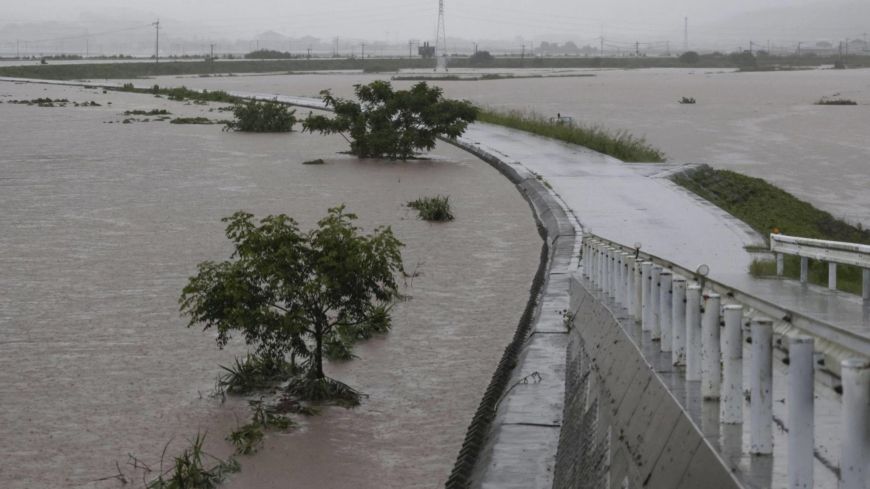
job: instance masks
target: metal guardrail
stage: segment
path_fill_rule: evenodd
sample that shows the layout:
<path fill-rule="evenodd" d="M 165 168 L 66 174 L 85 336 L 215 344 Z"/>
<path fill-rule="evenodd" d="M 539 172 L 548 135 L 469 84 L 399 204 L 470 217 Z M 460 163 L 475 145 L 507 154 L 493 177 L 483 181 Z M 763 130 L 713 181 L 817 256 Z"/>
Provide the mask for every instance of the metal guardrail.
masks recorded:
<path fill-rule="evenodd" d="M 720 401 L 720 423 L 738 424 L 743 422 L 743 388 L 750 387 L 750 435 L 749 454 L 771 455 L 773 451 L 773 358 L 775 322 L 793 324 L 802 334 L 787 337 L 788 359 L 788 487 L 813 487 L 813 474 L 815 438 L 814 396 L 817 347 L 829 341 L 851 353 L 837 362 L 842 388 L 842 406 L 839 487 L 843 489 L 865 489 L 870 472 L 870 343 L 867 339 L 786 309 L 708 278 L 705 270 L 690 271 L 673 263 L 591 234 L 585 234 L 582 245 L 582 272 L 591 285 L 625 308 L 630 316 L 660 347 L 662 352 L 670 352 L 673 364 L 683 366 L 687 381 L 699 381 L 703 400 Z M 743 341 L 751 342 L 751 358 L 743 359 Z M 743 386 L 743 368 L 749 368 L 749 386 Z"/>
<path fill-rule="evenodd" d="M 828 263 L 828 289 L 836 290 L 838 264 L 857 266 L 863 269 L 863 289 L 862 296 L 865 301 L 870 301 L 870 246 L 861 244 L 787 236 L 778 234 L 770 234 L 770 241 L 771 251 L 776 254 L 777 275 L 782 276 L 784 269 L 784 255 L 793 255 L 801 258 L 800 271 L 800 281 L 805 284 L 808 279 L 808 260 L 813 259 Z"/>

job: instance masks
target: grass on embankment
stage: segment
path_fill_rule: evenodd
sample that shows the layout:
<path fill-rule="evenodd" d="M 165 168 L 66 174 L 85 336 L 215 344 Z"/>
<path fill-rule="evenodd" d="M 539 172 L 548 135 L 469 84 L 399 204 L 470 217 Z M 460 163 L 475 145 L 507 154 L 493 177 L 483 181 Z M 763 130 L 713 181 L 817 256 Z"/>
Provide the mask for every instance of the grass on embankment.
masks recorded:
<path fill-rule="evenodd" d="M 728 212 L 766 237 L 776 229 L 786 235 L 846 242 L 870 244 L 870 231 L 851 225 L 763 180 L 726 170 L 719 170 L 705 165 L 674 177 L 673 181 Z M 859 294 L 862 286 L 861 268 L 841 264 L 838 268 L 838 289 Z M 827 263 L 810 260 L 809 281 L 819 285 L 827 285 Z M 771 260 L 755 261 L 751 265 L 750 271 L 754 276 L 775 275 L 775 262 Z M 799 278 L 800 258 L 793 256 L 785 256 L 785 277 Z"/>
<path fill-rule="evenodd" d="M 503 126 L 524 131 L 578 145 L 609 155 L 626 162 L 665 162 L 665 153 L 651 146 L 642 138 L 638 138 L 622 131 L 614 132 L 599 126 L 586 126 L 554 122 L 538 114 L 515 111 L 503 112 L 486 109 L 480 109 L 478 115 L 479 121 Z"/>

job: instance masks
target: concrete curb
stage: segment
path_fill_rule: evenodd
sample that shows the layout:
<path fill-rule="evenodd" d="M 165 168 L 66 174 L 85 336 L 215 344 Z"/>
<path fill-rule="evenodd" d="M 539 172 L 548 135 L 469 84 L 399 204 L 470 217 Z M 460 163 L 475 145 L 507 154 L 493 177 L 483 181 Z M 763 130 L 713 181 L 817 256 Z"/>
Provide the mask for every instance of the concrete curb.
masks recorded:
<path fill-rule="evenodd" d="M 563 316 L 568 307 L 568 281 L 572 270 L 576 269 L 575 250 L 580 235 L 562 204 L 547 186 L 520 163 L 510 163 L 470 142 L 457 139 L 447 141 L 487 162 L 515 184 L 529 204 L 545 242 L 538 271 L 531 288 L 529 300 L 514 337 L 500 362 L 470 426 L 453 470 L 446 484 L 447 488 L 493 487 L 552 488 L 563 411 L 568 333 Z"/>

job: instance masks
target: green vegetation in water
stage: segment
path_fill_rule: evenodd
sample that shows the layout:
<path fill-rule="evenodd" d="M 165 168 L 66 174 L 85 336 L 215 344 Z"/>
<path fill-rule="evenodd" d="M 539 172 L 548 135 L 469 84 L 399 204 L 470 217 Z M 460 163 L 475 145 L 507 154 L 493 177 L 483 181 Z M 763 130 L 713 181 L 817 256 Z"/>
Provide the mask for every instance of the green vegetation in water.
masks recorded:
<path fill-rule="evenodd" d="M 240 466 L 234 458 L 223 460 L 208 454 L 203 449 L 205 435 L 197 434 L 196 438 L 191 441 L 191 446 L 183 451 L 181 455 L 175 457 L 173 467 L 162 473 L 147 485 L 147 489 L 214 489 L 223 482 L 228 474 L 235 473 L 240 470 Z M 213 460 L 215 464 L 210 468 L 206 468 L 205 457 Z"/>
<path fill-rule="evenodd" d="M 303 131 L 342 135 L 351 144 L 350 152 L 361 158 L 384 158 L 406 160 L 413 157 L 420 151 L 434 149 L 438 137 L 455 138 L 461 136 L 469 124 L 475 120 L 478 110 L 468 101 L 445 99 L 441 88 L 428 85 L 424 82 L 417 83 L 407 90 L 394 90 L 390 82 L 378 80 L 366 85 L 358 84 L 354 86 L 358 102 L 334 97 L 329 90 L 322 91 L 321 96 L 325 106 L 334 108 L 333 116 L 310 114 L 303 123 Z"/>
<path fill-rule="evenodd" d="M 682 97 L 679 101 L 680 104 L 696 104 L 696 99 L 693 97 Z"/>
<path fill-rule="evenodd" d="M 718 170 L 705 165 L 673 177 L 675 182 L 728 212 L 744 222 L 767 238 L 770 232 L 778 231 L 786 235 L 845 242 L 870 244 L 870 231 L 849 224 L 799 199 L 766 181 L 726 170 Z M 845 291 L 857 293 L 861 290 L 861 270 L 857 267 L 838 265 L 838 288 Z M 827 263 L 810 260 L 809 281 L 821 285 L 827 284 Z M 749 272 L 760 275 L 775 275 L 775 263 L 769 260 L 754 262 Z M 785 276 L 799 278 L 799 257 L 785 256 Z"/>
<path fill-rule="evenodd" d="M 816 105 L 820 105 L 843 106 L 852 106 L 859 105 L 854 101 L 849 99 L 839 98 L 835 98 L 831 99 L 827 98 L 823 98 L 814 103 Z"/>
<path fill-rule="evenodd" d="M 190 318 L 189 327 L 194 325 L 216 330 L 218 347 L 225 346 L 232 335 L 238 334 L 262 358 L 302 360 L 303 372 L 289 381 L 286 391 L 300 401 L 329 401 L 351 406 L 359 402 L 361 394 L 346 385 L 326 377 L 323 369 L 324 345 L 342 341 L 345 348 L 352 348 L 352 342 L 389 326 L 390 304 L 401 298 L 396 275 L 403 271 L 400 242 L 389 228 L 379 228 L 367 235 L 353 222 L 358 218 L 341 206 L 330 209 L 313 230 L 303 232 L 288 215 L 271 215 L 257 221 L 252 214 L 240 211 L 223 220 L 228 223 L 225 234 L 236 248 L 228 260 L 220 262 L 208 261 L 199 264 L 197 274 L 190 278 L 179 299 L 181 312 Z"/>
<path fill-rule="evenodd" d="M 206 125 L 215 124 L 215 122 L 205 117 L 198 116 L 196 117 L 181 117 L 175 118 L 170 121 L 171 124 L 183 124 Z"/>
<path fill-rule="evenodd" d="M 252 412 L 252 418 L 250 422 L 236 429 L 226 437 L 234 446 L 237 455 L 251 455 L 260 449 L 266 430 L 275 429 L 286 431 L 291 428 L 294 424 L 290 419 L 283 415 L 276 413 L 273 408 L 265 406 L 263 399 L 258 400 L 250 400 L 249 404 Z"/>
<path fill-rule="evenodd" d="M 35 105 L 41 107 L 64 107 L 71 102 L 67 99 L 35 98 L 37 99 L 23 100 L 9 100 L 5 103 L 14 104 L 18 104 L 31 106 Z"/>
<path fill-rule="evenodd" d="M 129 110 L 124 112 L 124 115 L 159 116 L 170 115 L 172 113 L 165 109 L 161 109 L 143 110 L 138 109 L 136 110 Z"/>
<path fill-rule="evenodd" d="M 291 362 L 287 362 L 283 357 L 274 357 L 265 355 L 249 354 L 243 358 L 236 358 L 232 366 L 219 366 L 225 372 L 218 380 L 219 387 L 233 394 L 243 394 L 271 388 L 290 379 L 296 372 L 296 368 Z"/>
<path fill-rule="evenodd" d="M 305 161 L 301 164 L 305 165 L 321 165 L 325 164 L 325 160 L 317 158 L 319 159 L 317 159 Z"/>
<path fill-rule="evenodd" d="M 418 218 L 429 221 L 444 222 L 454 220 L 454 215 L 452 214 L 448 196 L 437 195 L 433 197 L 423 197 L 407 203 L 407 206 L 418 211 Z"/>
<path fill-rule="evenodd" d="M 505 112 L 488 109 L 481 109 L 478 114 L 478 119 L 482 122 L 486 122 L 524 131 L 578 145 L 609 155 L 626 162 L 665 162 L 665 156 L 663 152 L 650 146 L 644 139 L 635 137 L 625 132 L 614 132 L 598 126 L 584 126 L 556 121 L 547 119 L 539 114 L 516 111 Z"/>
<path fill-rule="evenodd" d="M 244 102 L 244 99 L 231 95 L 224 91 L 219 90 L 211 91 L 205 90 L 201 91 L 189 89 L 184 86 L 173 88 L 162 88 L 155 84 L 152 88 L 137 88 L 131 83 L 125 83 L 118 90 L 125 92 L 148 94 L 162 97 L 164 96 L 173 101 L 188 101 L 200 104 L 204 104 L 209 102 L 228 103 L 234 104 Z"/>
<path fill-rule="evenodd" d="M 295 117 L 295 110 L 290 110 L 287 105 L 274 101 L 263 101 L 251 100 L 246 102 L 236 104 L 233 110 L 235 120 L 227 124 L 226 128 L 233 131 L 262 133 L 269 132 L 290 132 L 297 121 Z"/>

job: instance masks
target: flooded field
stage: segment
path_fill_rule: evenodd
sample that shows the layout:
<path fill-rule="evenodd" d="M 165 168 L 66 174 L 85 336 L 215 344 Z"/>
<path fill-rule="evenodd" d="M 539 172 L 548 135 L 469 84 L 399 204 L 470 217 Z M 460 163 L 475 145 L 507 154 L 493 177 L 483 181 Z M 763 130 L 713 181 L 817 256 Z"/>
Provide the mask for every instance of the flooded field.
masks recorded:
<path fill-rule="evenodd" d="M 269 434 L 262 452 L 240 459 L 243 468 L 225 486 L 242 488 L 289 487 L 437 487 L 447 478 L 471 417 L 523 309 L 542 245 L 527 204 L 508 181 L 487 165 L 449 146 L 439 146 L 430 160 L 401 163 L 362 161 L 337 153 L 347 148 L 342 138 L 293 133 L 289 135 L 246 135 L 222 132 L 220 125 L 195 126 L 153 121 L 123 124 L 125 110 L 166 108 L 176 115 L 225 119 L 226 114 L 150 96 L 28 84 L 0 83 L 0 142 L 0 389 L 0 487 L 12 489 L 55 487 L 121 488 L 115 464 L 138 485 L 127 459 L 130 453 L 157 469 L 164 444 L 175 454 L 199 431 L 208 433 L 208 450 L 221 457 L 231 452 L 223 437 L 249 415 L 243 401 L 220 402 L 210 397 L 219 368 L 245 349 L 239 343 L 219 352 L 211 334 L 187 328 L 177 312 L 177 295 L 199 261 L 226 258 L 230 250 L 219 219 L 241 208 L 256 214 L 288 213 L 307 229 L 333 205 L 345 202 L 366 228 L 389 224 L 404 243 L 405 268 L 419 272 L 404 291 L 413 298 L 396 307 L 393 332 L 358 347 L 359 360 L 329 366 L 328 373 L 371 396 L 357 409 L 328 408 L 288 434 Z M 449 194 L 458 220 L 438 226 L 421 221 L 403 204 L 422 195 Z M 10 104 L 9 100 L 39 97 L 97 102 L 100 107 L 44 107 Z M 300 165 L 312 158 L 325 158 L 326 165 Z"/>
<path fill-rule="evenodd" d="M 737 73 L 732 70 L 649 69 L 645 70 L 565 70 L 558 73 L 594 73 L 595 77 L 538 78 L 507 80 L 438 82 L 450 97 L 466 98 L 480 104 L 505 109 L 533 110 L 546 115 L 566 114 L 585 124 L 597 124 L 646 137 L 651 144 L 664 150 L 672 162 L 704 163 L 764 178 L 842 218 L 870 226 L 870 144 L 866 141 L 870 114 L 870 69 L 748 73 Z M 315 97 L 322 88 L 332 88 L 338 94 L 350 96 L 353 85 L 390 75 L 344 75 L 242 76 L 215 78 L 158 79 L 160 84 L 183 84 L 204 88 L 224 87 L 233 89 Z M 821 106 L 813 104 L 823 97 L 847 98 L 858 102 L 858 106 Z M 677 102 L 682 96 L 696 98 L 695 105 L 682 105 Z M 396 82 L 396 86 L 406 86 L 413 82 Z"/>

